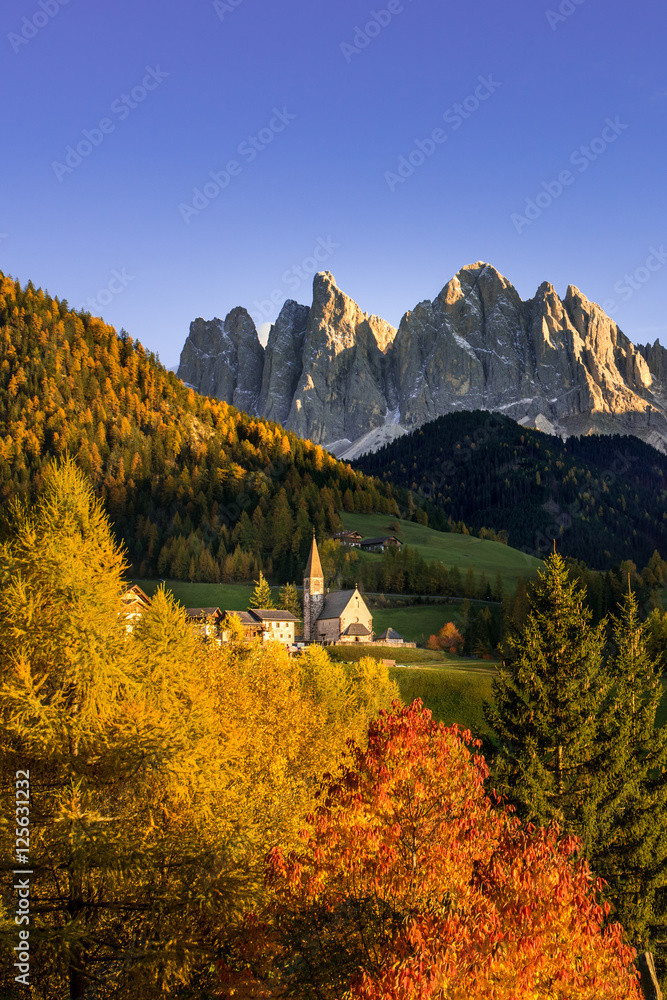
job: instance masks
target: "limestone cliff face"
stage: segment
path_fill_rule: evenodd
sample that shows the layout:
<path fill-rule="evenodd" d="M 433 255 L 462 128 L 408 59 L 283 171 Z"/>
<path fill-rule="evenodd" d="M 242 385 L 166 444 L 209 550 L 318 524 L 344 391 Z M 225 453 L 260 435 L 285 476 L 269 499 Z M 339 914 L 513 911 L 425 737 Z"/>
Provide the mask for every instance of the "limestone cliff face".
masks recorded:
<path fill-rule="evenodd" d="M 228 314 L 223 323 L 218 318 L 208 321 L 198 318 L 190 325 L 190 332 L 181 354 L 178 377 L 201 393 L 222 399 L 247 412 L 256 413 L 264 364 L 264 350 L 259 341 L 254 323 L 245 309 L 237 307 Z"/>
<path fill-rule="evenodd" d="M 639 345 L 637 349 L 645 361 L 653 379 L 652 390 L 658 396 L 663 399 L 667 398 L 667 350 L 657 340 L 651 345 Z"/>
<path fill-rule="evenodd" d="M 302 372 L 302 359 L 310 309 L 289 299 L 284 305 L 275 324 L 271 327 L 266 349 L 264 366 L 258 402 L 258 413 L 281 424 L 287 425 L 293 401 Z"/>
<path fill-rule="evenodd" d="M 403 318 L 394 345 L 400 389 L 400 420 L 409 429 L 451 410 L 479 408 L 502 412 L 523 423 L 562 433 L 634 433 L 653 443 L 667 435 L 666 409 L 652 389 L 654 381 L 648 361 L 602 310 L 571 285 L 562 301 L 549 283 L 543 283 L 533 299 L 523 302 L 511 284 L 489 265 L 481 262 L 462 269 L 433 302 L 424 302 Z"/>
<path fill-rule="evenodd" d="M 357 305 L 337 288 L 334 278 L 329 272 L 322 272 L 314 277 L 313 298 L 304 339 L 301 374 L 286 423 L 295 433 L 318 442 L 331 442 L 343 439 L 353 441 L 384 421 L 387 414 L 387 383 L 385 353 L 390 347 L 396 331 L 381 318 L 363 313 Z"/>
<path fill-rule="evenodd" d="M 479 408 L 502 412 L 524 424 L 564 435 L 588 433 L 632 433 L 667 451 L 667 351 L 658 344 L 636 348 L 601 309 L 571 285 L 562 301 L 548 282 L 542 283 L 534 298 L 524 302 L 511 284 L 490 265 L 480 262 L 463 268 L 432 301 L 423 301 L 404 316 L 397 331 L 379 317 L 366 314 L 339 289 L 328 271 L 315 276 L 311 308 L 288 300 L 271 332 L 264 357 L 251 321 L 244 310 L 234 310 L 224 322 L 196 320 L 182 354 L 179 376 L 198 389 L 278 421 L 300 435 L 332 446 L 339 455 L 348 456 L 372 449 L 404 429 L 411 429 L 452 410 Z"/>

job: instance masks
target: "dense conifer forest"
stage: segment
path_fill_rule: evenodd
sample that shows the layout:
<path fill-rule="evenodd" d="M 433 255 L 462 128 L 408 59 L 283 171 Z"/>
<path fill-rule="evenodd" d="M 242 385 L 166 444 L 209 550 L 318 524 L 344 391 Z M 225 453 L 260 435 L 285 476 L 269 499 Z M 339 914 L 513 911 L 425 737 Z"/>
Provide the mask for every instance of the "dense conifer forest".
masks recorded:
<path fill-rule="evenodd" d="M 260 569 L 279 583 L 299 577 L 315 527 L 320 539 L 342 527 L 337 511 L 343 509 L 394 514 L 399 510 L 391 486 L 352 470 L 317 445 L 301 440 L 275 423 L 253 417 L 187 388 L 138 342 L 87 313 L 74 312 L 66 303 L 28 284 L 24 287 L 0 272 L 0 504 L 18 496 L 33 497 L 48 459 L 69 454 L 91 481 L 113 520 L 117 537 L 125 544 L 135 574 L 215 582 L 256 578 Z"/>
<path fill-rule="evenodd" d="M 538 555 L 549 553 L 554 537 L 562 554 L 581 560 L 594 569 L 608 569 L 627 559 L 645 567 L 655 550 L 667 557 L 667 457 L 636 438 L 616 435 L 562 439 L 523 427 L 502 415 L 476 411 L 448 414 L 400 438 L 375 453 L 361 457 L 354 464 L 358 470 L 414 492 L 424 502 L 432 528 L 444 528 L 462 520 L 482 536 L 489 528 L 506 534 L 510 545 Z"/>

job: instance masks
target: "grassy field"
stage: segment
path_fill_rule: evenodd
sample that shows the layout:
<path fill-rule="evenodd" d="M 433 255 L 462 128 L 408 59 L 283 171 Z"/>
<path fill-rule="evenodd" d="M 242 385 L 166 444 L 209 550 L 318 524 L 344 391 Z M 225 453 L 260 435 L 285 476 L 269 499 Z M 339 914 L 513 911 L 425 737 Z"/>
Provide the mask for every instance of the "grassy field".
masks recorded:
<path fill-rule="evenodd" d="M 435 719 L 449 725 L 456 723 L 471 730 L 478 737 L 489 736 L 489 730 L 483 715 L 483 702 L 491 700 L 491 687 L 496 666 L 488 661 L 457 658 L 444 653 L 420 649 L 403 649 L 399 647 L 354 647 L 342 645 L 328 648 L 329 655 L 336 660 L 355 661 L 366 655 L 396 660 L 398 665 L 390 668 L 390 677 L 398 683 L 402 700 L 408 705 L 417 697 L 432 711 Z"/>
<path fill-rule="evenodd" d="M 166 580 L 166 588 L 171 591 L 176 599 L 186 607 L 218 607 L 222 610 L 246 610 L 254 587 L 250 585 L 238 584 L 219 584 L 193 583 L 176 580 Z M 132 581 L 141 587 L 149 597 L 153 595 L 161 581 L 157 580 L 142 580 L 138 579 Z M 275 588 L 274 595 L 277 598 L 278 588 Z"/>
<path fill-rule="evenodd" d="M 437 665 L 448 664 L 456 659 L 447 653 L 416 648 L 359 644 L 342 644 L 328 647 L 327 651 L 332 659 L 340 661 L 355 662 L 365 656 L 372 656 L 377 659 L 392 659 L 404 664 Z"/>
<path fill-rule="evenodd" d="M 398 683 L 402 700 L 408 705 L 417 697 L 431 710 L 435 719 L 449 725 L 456 723 L 471 730 L 475 737 L 491 736 L 483 712 L 483 702 L 492 700 L 493 671 L 487 670 L 483 672 L 460 669 L 450 669 L 442 664 L 437 666 L 399 667 L 390 668 L 390 677 Z"/>
<path fill-rule="evenodd" d="M 394 534 L 404 543 L 417 550 L 427 560 L 437 559 L 449 567 L 457 565 L 464 576 L 470 565 L 478 576 L 483 570 L 492 586 L 499 570 L 507 587 L 513 590 L 520 576 L 527 578 L 533 576 L 541 565 L 541 560 L 499 543 L 460 534 L 440 532 L 409 521 L 400 521 L 401 528 L 398 533 L 389 528 L 389 522 L 395 519 L 387 515 L 340 512 L 346 530 L 356 530 L 366 537 Z M 376 558 L 371 554 L 363 553 L 363 557 Z"/>
<path fill-rule="evenodd" d="M 395 659 L 398 665 L 390 668 L 390 675 L 398 684 L 403 701 L 408 704 L 418 697 L 432 711 L 436 719 L 448 725 L 455 723 L 469 729 L 477 736 L 493 740 L 483 713 L 483 702 L 492 702 L 492 683 L 498 665 L 488 661 L 454 657 L 448 654 L 421 649 L 402 649 L 398 647 L 378 647 L 366 648 L 341 645 L 327 649 L 333 659 L 352 661 L 370 653 L 378 658 Z M 656 726 L 667 725 L 667 677 L 663 677 L 663 697 L 656 716 Z"/>
<path fill-rule="evenodd" d="M 435 605 L 417 605 L 405 608 L 386 609 L 372 608 L 374 629 L 377 634 L 384 632 L 388 627 L 392 627 L 402 635 L 407 641 L 425 644 L 431 634 L 435 634 L 446 623 L 451 621 L 458 625 L 459 620 L 460 604 L 439 604 Z"/>

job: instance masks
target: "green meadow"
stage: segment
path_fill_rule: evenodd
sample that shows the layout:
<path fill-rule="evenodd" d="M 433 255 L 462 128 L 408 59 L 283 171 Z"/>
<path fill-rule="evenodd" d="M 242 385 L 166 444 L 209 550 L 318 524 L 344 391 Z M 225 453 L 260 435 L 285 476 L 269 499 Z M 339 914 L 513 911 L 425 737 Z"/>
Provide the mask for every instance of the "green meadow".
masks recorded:
<path fill-rule="evenodd" d="M 177 601 L 186 607 L 218 607 L 222 610 L 246 610 L 248 606 L 254 586 L 246 584 L 193 583 L 177 580 L 165 580 L 166 589 L 172 592 Z M 152 597 L 162 581 L 155 579 L 136 579 L 132 581 L 140 586 L 148 596 Z M 276 587 L 275 596 L 279 591 Z"/>
<path fill-rule="evenodd" d="M 407 641 L 414 642 L 424 645 L 430 636 L 437 633 L 444 624 L 451 621 L 458 626 L 461 603 L 425 604 L 394 608 L 372 608 L 375 634 L 380 634 L 390 627 L 399 632 Z"/>
<path fill-rule="evenodd" d="M 398 532 L 388 526 L 395 519 L 388 515 L 341 512 L 340 516 L 346 530 L 356 530 L 366 537 L 373 537 L 391 534 L 395 535 L 405 544 L 415 549 L 427 560 L 439 560 L 448 567 L 457 566 L 464 576 L 470 565 L 478 577 L 484 571 L 492 586 L 498 572 L 500 572 L 506 587 L 513 590 L 520 576 L 527 578 L 534 576 L 542 564 L 541 560 L 500 543 L 465 535 L 438 531 L 411 521 L 399 520 L 400 528 Z M 362 558 L 381 558 L 377 554 L 361 553 Z"/>

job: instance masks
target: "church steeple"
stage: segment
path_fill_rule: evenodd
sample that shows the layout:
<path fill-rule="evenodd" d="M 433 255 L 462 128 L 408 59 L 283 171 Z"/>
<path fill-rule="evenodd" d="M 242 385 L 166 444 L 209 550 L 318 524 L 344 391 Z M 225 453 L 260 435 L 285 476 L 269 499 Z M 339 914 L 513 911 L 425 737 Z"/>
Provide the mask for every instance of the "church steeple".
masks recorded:
<path fill-rule="evenodd" d="M 316 623 L 323 609 L 324 603 L 324 578 L 314 531 L 313 540 L 309 556 L 304 573 L 304 637 L 306 641 L 315 641 L 317 637 L 317 630 Z"/>
<path fill-rule="evenodd" d="M 313 532 L 313 540 L 309 556 L 304 573 L 304 579 L 321 579 L 323 585 L 323 573 L 315 536 L 315 532 Z"/>

